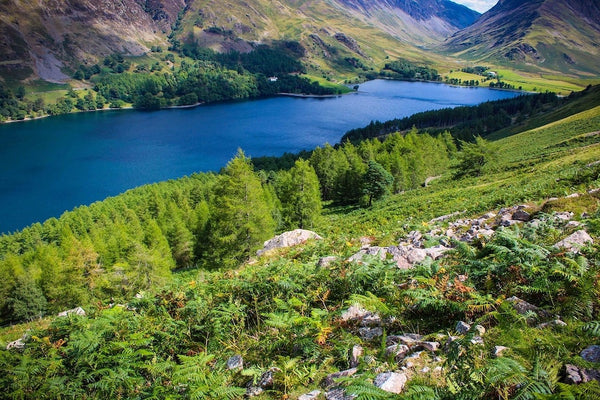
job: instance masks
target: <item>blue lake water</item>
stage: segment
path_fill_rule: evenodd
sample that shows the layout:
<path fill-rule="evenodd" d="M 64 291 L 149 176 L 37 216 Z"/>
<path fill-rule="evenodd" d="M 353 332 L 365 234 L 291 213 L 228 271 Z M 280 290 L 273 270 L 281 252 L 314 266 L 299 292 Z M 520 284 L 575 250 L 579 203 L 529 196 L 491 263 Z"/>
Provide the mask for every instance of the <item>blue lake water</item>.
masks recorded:
<path fill-rule="evenodd" d="M 326 143 L 336 144 L 347 130 L 367 125 L 372 120 L 383 121 L 433 109 L 478 104 L 485 101 L 514 97 L 517 93 L 483 88 L 464 88 L 432 83 L 375 80 L 362 84 L 358 92 L 343 96 L 323 99 L 280 97 L 249 101 L 200 106 L 195 108 L 144 112 L 130 110 L 71 114 L 26 122 L 0 125 L 0 232 L 10 232 L 51 217 L 58 217 L 66 210 L 111 196 L 140 185 L 179 177 L 200 171 L 219 170 L 241 148 L 250 156 L 273 155 L 313 148 Z"/>

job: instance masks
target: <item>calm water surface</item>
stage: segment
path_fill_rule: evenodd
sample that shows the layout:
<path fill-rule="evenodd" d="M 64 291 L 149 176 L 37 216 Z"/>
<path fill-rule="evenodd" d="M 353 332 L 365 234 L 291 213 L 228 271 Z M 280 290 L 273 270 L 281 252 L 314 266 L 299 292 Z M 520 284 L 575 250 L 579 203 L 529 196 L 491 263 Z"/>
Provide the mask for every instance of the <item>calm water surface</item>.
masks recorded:
<path fill-rule="evenodd" d="M 347 130 L 364 126 L 373 120 L 386 120 L 410 115 L 425 110 L 476 104 L 486 101 L 514 97 L 517 93 L 479 88 L 463 88 L 431 83 L 375 80 L 361 85 L 358 93 L 333 98 L 321 99 L 279 97 L 252 101 L 201 106 L 193 109 L 178 109 L 153 112 L 122 111 L 73 114 L 20 123 L 0 125 L 0 232 L 9 232 L 60 214 L 77 206 L 94 202 L 143 184 L 179 177 L 200 171 L 219 170 L 241 148 L 250 156 L 273 155 L 313 148 L 326 143 L 336 144 Z"/>

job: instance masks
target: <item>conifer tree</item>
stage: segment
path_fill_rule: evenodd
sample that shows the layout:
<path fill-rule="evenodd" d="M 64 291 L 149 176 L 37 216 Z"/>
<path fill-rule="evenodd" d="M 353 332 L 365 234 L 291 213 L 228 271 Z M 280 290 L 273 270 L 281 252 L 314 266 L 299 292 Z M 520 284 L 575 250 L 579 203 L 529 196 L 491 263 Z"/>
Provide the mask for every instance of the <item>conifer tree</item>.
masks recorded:
<path fill-rule="evenodd" d="M 231 267 L 246 259 L 267 239 L 273 236 L 275 227 L 271 211 L 268 206 L 265 191 L 258 176 L 254 172 L 250 161 L 240 149 L 237 156 L 227 164 L 217 182 L 214 191 L 214 198 L 211 205 L 211 218 L 209 229 L 209 248 L 206 255 L 216 266 Z"/>
<path fill-rule="evenodd" d="M 320 197 L 319 182 L 315 171 L 308 161 L 298 159 L 289 172 L 281 173 L 277 183 L 277 193 L 282 204 L 282 216 L 284 227 L 287 229 L 311 227 L 320 213 L 322 206 Z"/>
<path fill-rule="evenodd" d="M 388 193 L 390 188 L 392 185 L 394 180 L 393 176 L 378 163 L 372 160 L 368 164 L 368 168 L 365 175 L 363 192 L 368 196 L 369 200 L 368 205 L 371 206 L 373 201 L 381 198 Z"/>

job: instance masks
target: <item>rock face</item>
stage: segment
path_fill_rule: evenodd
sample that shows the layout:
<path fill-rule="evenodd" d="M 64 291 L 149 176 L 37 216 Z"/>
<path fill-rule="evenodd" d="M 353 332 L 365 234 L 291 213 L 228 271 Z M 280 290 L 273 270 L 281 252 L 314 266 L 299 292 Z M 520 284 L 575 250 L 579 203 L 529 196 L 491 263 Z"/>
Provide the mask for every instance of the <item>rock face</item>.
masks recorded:
<path fill-rule="evenodd" d="M 405 373 L 389 372 L 378 374 L 374 381 L 374 385 L 387 392 L 398 394 L 401 393 L 408 379 Z"/>
<path fill-rule="evenodd" d="M 556 248 L 563 249 L 570 251 L 578 251 L 582 247 L 589 244 L 593 244 L 593 240 L 587 232 L 583 230 L 579 230 L 554 245 Z"/>
<path fill-rule="evenodd" d="M 314 232 L 308 230 L 300 229 L 296 229 L 296 230 L 285 232 L 265 242 L 262 250 L 257 251 L 257 255 L 259 256 L 270 250 L 295 246 L 306 242 L 311 239 L 322 240 L 323 238 Z"/>

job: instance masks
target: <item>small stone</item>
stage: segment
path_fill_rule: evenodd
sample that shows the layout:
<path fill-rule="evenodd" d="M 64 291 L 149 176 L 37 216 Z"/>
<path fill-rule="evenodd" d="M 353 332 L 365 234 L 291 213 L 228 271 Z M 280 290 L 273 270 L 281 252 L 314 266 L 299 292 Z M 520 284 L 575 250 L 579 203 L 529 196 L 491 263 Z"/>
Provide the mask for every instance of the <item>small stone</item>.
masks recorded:
<path fill-rule="evenodd" d="M 360 358 L 363 355 L 364 351 L 363 347 L 359 345 L 354 345 L 350 353 L 350 360 L 349 364 L 350 368 L 354 368 L 358 366 Z"/>
<path fill-rule="evenodd" d="M 25 348 L 25 343 L 23 339 L 24 338 L 20 338 L 16 340 L 8 343 L 6 347 L 6 350 L 15 349 L 20 350 Z"/>
<path fill-rule="evenodd" d="M 474 330 L 480 335 L 478 336 L 483 336 L 485 334 L 486 330 L 482 325 L 476 325 L 474 328 Z"/>
<path fill-rule="evenodd" d="M 512 215 L 512 220 L 526 222 L 530 220 L 531 216 L 528 212 L 521 210 L 516 210 Z"/>
<path fill-rule="evenodd" d="M 462 321 L 460 321 L 456 324 L 455 331 L 460 334 L 465 334 L 470 330 L 471 326 L 468 324 Z"/>
<path fill-rule="evenodd" d="M 386 349 L 386 355 L 390 356 L 393 355 L 396 362 L 399 362 L 403 360 L 406 356 L 409 353 L 410 349 L 409 347 L 403 344 L 397 344 L 389 346 Z"/>
<path fill-rule="evenodd" d="M 337 261 L 337 257 L 335 256 L 326 256 L 328 257 L 323 257 L 318 260 L 317 265 L 318 267 L 323 268 L 330 266 L 333 263 Z"/>
<path fill-rule="evenodd" d="M 85 310 L 82 310 L 84 309 L 80 307 L 76 307 L 76 308 L 64 311 L 56 315 L 59 317 L 65 317 L 69 315 L 76 315 L 85 316 L 86 314 Z"/>
<path fill-rule="evenodd" d="M 600 362 L 600 346 L 598 345 L 592 345 L 590 346 L 589 346 L 580 353 L 580 356 L 586 361 L 595 363 Z"/>
<path fill-rule="evenodd" d="M 434 352 L 438 350 L 440 345 L 439 342 L 425 341 L 421 342 L 418 344 L 423 347 L 426 350 L 432 352 Z"/>
<path fill-rule="evenodd" d="M 356 398 L 358 396 L 352 395 L 347 395 L 344 389 L 338 388 L 336 388 L 325 393 L 325 398 L 328 400 L 352 400 Z"/>
<path fill-rule="evenodd" d="M 383 335 L 383 331 L 381 327 L 372 328 L 366 327 L 362 327 L 360 328 L 359 329 L 359 336 L 363 339 L 369 341 L 374 339 Z"/>
<path fill-rule="evenodd" d="M 343 377 L 346 377 L 354 375 L 357 371 L 357 368 L 350 368 L 350 369 L 342 371 L 340 371 L 327 375 L 325 379 L 324 380 L 324 387 L 328 387 L 334 384 L 336 379 Z"/>
<path fill-rule="evenodd" d="M 263 393 L 264 390 L 262 388 L 255 386 L 250 386 L 252 387 L 248 387 L 246 391 L 246 396 L 249 397 L 254 397 L 258 396 Z"/>
<path fill-rule="evenodd" d="M 566 228 L 571 229 L 577 228 L 582 226 L 582 223 L 578 221 L 570 221 L 566 224 Z"/>
<path fill-rule="evenodd" d="M 501 357 L 505 351 L 509 349 L 508 347 L 502 346 L 495 346 L 493 351 L 493 355 L 497 358 L 497 357 Z"/>
<path fill-rule="evenodd" d="M 581 196 L 579 193 L 575 193 L 571 194 L 565 197 L 568 198 L 577 198 Z"/>
<path fill-rule="evenodd" d="M 422 373 L 428 373 L 430 370 L 430 368 L 426 366 L 427 367 L 423 367 L 420 371 Z"/>
<path fill-rule="evenodd" d="M 374 385 L 387 392 L 397 394 L 401 393 L 408 379 L 406 374 L 402 373 L 390 372 L 385 372 L 378 375 L 377 376 L 374 381 Z"/>
<path fill-rule="evenodd" d="M 278 370 L 277 368 L 272 368 L 262 374 L 259 380 L 258 385 L 260 387 L 264 389 L 272 386 L 274 381 L 274 372 Z"/>
<path fill-rule="evenodd" d="M 443 371 L 443 367 L 439 366 L 436 366 L 433 371 L 436 373 L 441 373 Z"/>
<path fill-rule="evenodd" d="M 540 324 L 535 328 L 541 329 L 556 327 L 562 327 L 567 326 L 567 322 L 566 324 L 564 321 L 556 319 L 556 320 L 551 321 Z"/>
<path fill-rule="evenodd" d="M 316 400 L 321 393 L 321 391 L 319 390 L 316 390 L 312 391 L 310 393 L 304 394 L 298 397 L 298 400 Z"/>
<path fill-rule="evenodd" d="M 475 345 L 483 345 L 484 343 L 484 341 L 482 337 L 478 336 L 474 336 L 471 340 L 470 342 Z"/>
<path fill-rule="evenodd" d="M 241 355 L 234 355 L 227 360 L 227 366 L 228 370 L 232 370 L 243 369 L 243 359 Z"/>

